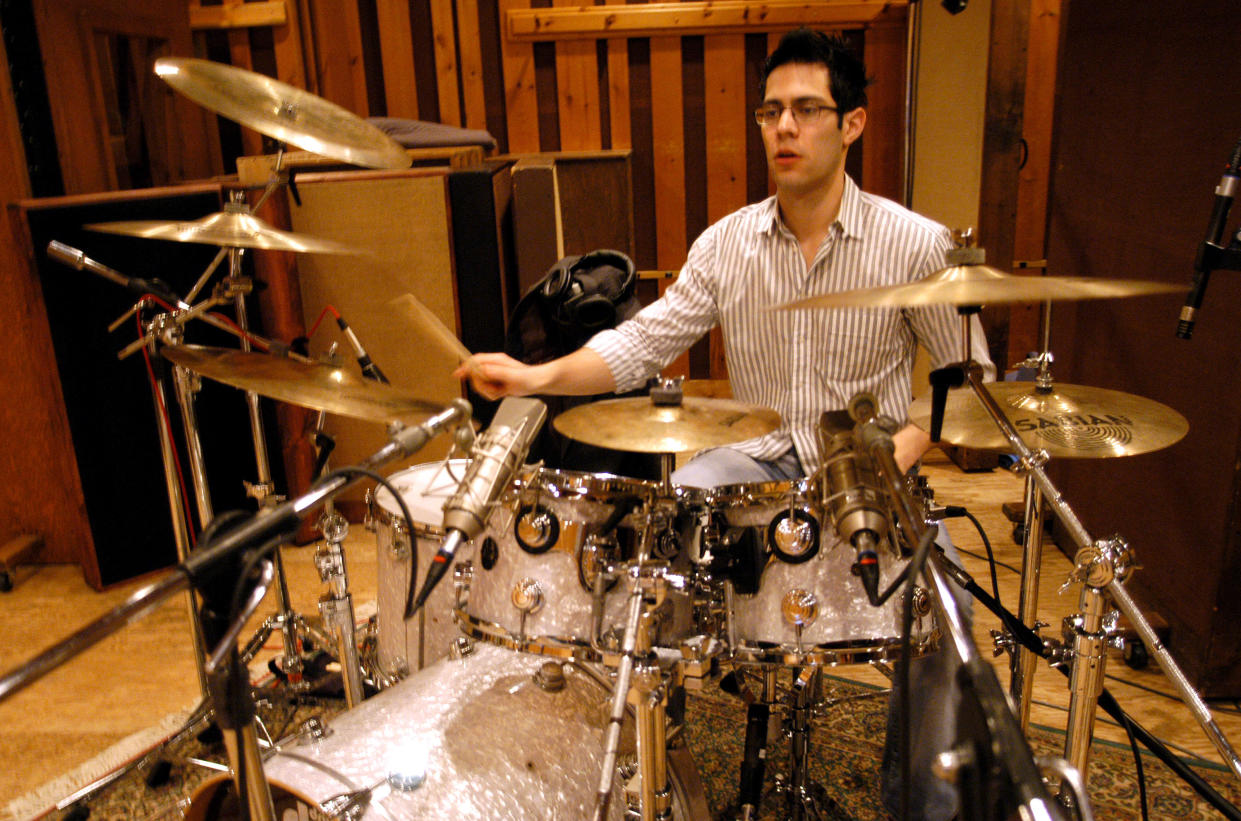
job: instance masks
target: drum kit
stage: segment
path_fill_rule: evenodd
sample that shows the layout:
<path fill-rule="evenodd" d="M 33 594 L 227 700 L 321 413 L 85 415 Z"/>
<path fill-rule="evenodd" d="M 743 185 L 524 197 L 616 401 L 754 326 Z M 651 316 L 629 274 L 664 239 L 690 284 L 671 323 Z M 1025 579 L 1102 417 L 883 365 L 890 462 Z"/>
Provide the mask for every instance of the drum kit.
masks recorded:
<path fill-rule="evenodd" d="M 739 442 L 780 428 L 776 412 L 731 400 L 702 397 L 662 380 L 650 396 L 579 405 L 552 421 L 560 433 L 588 444 L 661 455 L 659 481 L 525 465 L 521 434 L 504 438 L 503 413 L 475 440 L 462 402 L 443 405 L 295 353 L 249 332 L 244 315 L 242 250 L 271 248 L 306 253 L 350 253 L 351 248 L 274 229 L 237 201 L 222 212 L 191 223 L 109 223 L 89 227 L 121 235 L 220 245 L 221 252 L 184 301 L 159 284 L 133 280 L 67 247 L 48 248 L 53 257 L 163 300 L 167 312 L 144 316 L 143 337 L 131 347 L 172 362 L 201 521 L 213 520 L 193 412 L 194 379 L 208 378 L 248 392 L 259 473 L 259 515 L 210 524 L 192 550 L 167 424 L 159 425 L 181 566 L 114 611 L 0 680 L 0 701 L 150 609 L 155 601 L 195 587 L 204 606 L 191 608 L 204 702 L 225 734 L 241 817 L 272 819 L 289 801 L 309 818 L 704 818 L 706 797 L 684 740 L 684 694 L 714 677 L 750 705 L 736 813 L 757 818 L 763 790 L 770 711 L 789 711 L 790 773 L 778 783 L 788 818 L 824 817 L 829 799 L 808 776 L 810 717 L 823 703 L 822 671 L 834 665 L 904 663 L 949 644 L 961 658 L 989 733 L 990 763 L 957 748 L 941 757 L 940 768 L 964 784 L 979 776 L 1003 798 L 962 807 L 962 818 L 992 817 L 997 808 L 1035 818 L 1089 817 L 1089 803 L 1078 775 L 1086 770 L 1111 600 L 1124 611 L 1171 678 L 1177 669 L 1120 584 L 1133 558 L 1126 544 L 1091 540 L 1041 468 L 1048 457 L 1122 456 L 1169 446 L 1186 434 L 1186 420 L 1168 407 L 1119 392 L 1052 383 L 1045 349 L 1035 382 L 984 385 L 971 362 L 935 372 L 933 400 L 914 404 L 912 419 L 951 443 L 1014 452 L 1027 483 L 1021 625 L 1034 626 L 1044 501 L 1081 545 L 1074 577 L 1083 586 L 1082 609 L 1063 645 L 1034 635 L 1035 649 L 1018 651 L 1019 629 L 1003 637 L 1012 653 L 1012 683 L 1007 698 L 979 654 L 948 586 L 972 581 L 935 551 L 925 489 L 896 469 L 891 442 L 894 427 L 864 394 L 822 421 L 826 465 L 803 480 L 696 488 L 678 486 L 670 479 L 677 455 Z M 254 74 L 198 60 L 160 59 L 155 71 L 190 99 L 277 139 L 348 162 L 380 168 L 408 165 L 406 154 L 348 113 L 312 95 Z M 962 311 L 964 351 L 969 352 L 970 312 L 983 303 L 1122 297 L 1170 290 L 1148 282 L 1009 276 L 986 266 L 965 247 L 945 270 L 916 284 L 815 297 L 779 310 L 953 304 Z M 257 397 L 389 425 L 390 443 L 358 467 L 328 471 L 302 496 L 282 502 L 270 488 Z M 348 707 L 329 722 L 260 749 L 245 663 L 275 628 L 285 634 L 284 672 L 295 689 L 303 639 L 336 651 Z M 341 548 L 348 525 L 330 509 L 332 497 L 365 476 L 378 480 L 366 513 L 378 549 L 378 614 L 358 627 Z M 1071 669 L 1073 700 L 1065 764 L 1035 761 L 1022 736 L 1036 655 Z M 306 515 L 326 507 L 316 565 L 329 592 L 320 601 L 321 626 L 291 611 L 278 547 Z M 461 455 L 382 476 L 377 469 L 451 431 Z M 192 318 L 226 328 L 241 339 L 240 350 L 188 346 L 180 330 Z M 241 650 L 240 631 L 270 585 L 277 588 L 279 613 Z M 1181 676 L 1182 695 L 1238 775 L 1238 759 Z M 227 791 L 214 782 L 193 801 L 186 818 L 220 818 Z M 227 283 L 197 307 L 189 305 L 222 259 L 231 261 Z M 433 570 L 444 583 L 422 585 L 425 603 L 412 615 L 413 591 Z M 207 311 L 225 301 L 235 305 L 238 328 Z M 1038 767 L 1058 773 L 1063 793 L 1053 800 Z M 476 530 L 455 523 L 454 512 L 476 517 Z M 264 197 L 282 184 L 279 168 Z M 154 383 L 159 409 L 166 386 Z"/>

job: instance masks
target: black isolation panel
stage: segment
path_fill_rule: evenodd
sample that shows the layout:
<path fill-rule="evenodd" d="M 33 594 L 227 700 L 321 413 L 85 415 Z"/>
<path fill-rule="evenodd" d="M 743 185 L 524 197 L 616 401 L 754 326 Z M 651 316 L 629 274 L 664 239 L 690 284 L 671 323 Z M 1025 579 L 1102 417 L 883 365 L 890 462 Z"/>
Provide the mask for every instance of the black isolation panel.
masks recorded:
<path fill-rule="evenodd" d="M 142 352 L 118 361 L 117 353 L 138 336 L 133 318 L 112 334 L 107 327 L 136 301 L 125 289 L 88 271 L 79 271 L 48 258 L 45 249 L 52 239 L 83 251 L 88 256 L 128 276 L 163 279 L 184 296 L 219 250 L 211 246 L 127 237 L 85 230 L 83 224 L 127 220 L 192 220 L 220 210 L 218 195 L 212 190 L 165 197 L 91 203 L 32 205 L 24 210 L 45 303 L 88 518 L 103 585 L 110 585 L 176 562 L 176 552 L 159 442 L 155 405 Z M 236 389 L 204 378 L 196 409 L 214 512 L 255 508 L 245 493 L 243 481 L 257 481 L 253 441 L 244 394 Z M 180 415 L 170 384 L 167 403 L 191 507 L 197 519 Z M 278 490 L 283 488 L 283 465 L 271 402 L 263 401 L 266 439 Z M 236 348 L 236 338 L 199 322 L 187 325 L 186 342 Z M 247 308 L 252 324 L 258 325 L 257 304 Z M 31 488 L 31 492 L 65 492 L 55 488 Z M 227 269 L 227 264 L 211 278 L 215 285 Z"/>

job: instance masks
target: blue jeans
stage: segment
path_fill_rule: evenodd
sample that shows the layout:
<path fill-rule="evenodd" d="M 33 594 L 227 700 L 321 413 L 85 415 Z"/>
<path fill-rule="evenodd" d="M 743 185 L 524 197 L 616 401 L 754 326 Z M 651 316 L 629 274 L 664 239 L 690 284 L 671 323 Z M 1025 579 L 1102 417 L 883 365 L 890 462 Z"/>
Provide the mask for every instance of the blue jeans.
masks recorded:
<path fill-rule="evenodd" d="M 910 817 L 916 821 L 946 821 L 956 814 L 958 801 L 955 788 L 933 775 L 931 766 L 935 756 L 953 746 L 961 694 L 955 678 L 961 662 L 945 639 L 937 652 L 913 661 L 910 666 L 910 748 L 911 752 Z M 701 452 L 671 476 L 674 484 L 703 487 L 754 482 L 780 481 L 800 478 L 805 474 L 793 450 L 772 461 L 762 461 L 726 447 Z M 894 818 L 899 817 L 900 795 L 899 728 L 899 670 L 889 701 L 886 739 L 881 771 L 883 805 Z M 936 541 L 951 560 L 957 561 L 958 555 L 945 528 L 940 527 Z M 954 585 L 954 594 L 968 627 L 971 616 L 971 597 Z"/>

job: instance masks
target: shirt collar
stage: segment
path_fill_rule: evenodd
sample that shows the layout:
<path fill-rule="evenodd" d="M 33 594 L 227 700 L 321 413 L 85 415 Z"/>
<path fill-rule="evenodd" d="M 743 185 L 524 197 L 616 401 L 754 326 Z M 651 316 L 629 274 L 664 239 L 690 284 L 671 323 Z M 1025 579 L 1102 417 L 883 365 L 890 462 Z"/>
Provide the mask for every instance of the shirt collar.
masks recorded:
<path fill-rule="evenodd" d="M 864 222 L 863 215 L 864 205 L 860 188 L 847 173 L 844 177 L 844 185 L 840 209 L 834 224 L 840 225 L 843 237 L 862 238 L 864 231 Z M 781 224 L 777 200 L 774 195 L 763 202 L 761 216 L 758 222 L 758 232 L 766 234 L 773 234 L 780 230 Z"/>

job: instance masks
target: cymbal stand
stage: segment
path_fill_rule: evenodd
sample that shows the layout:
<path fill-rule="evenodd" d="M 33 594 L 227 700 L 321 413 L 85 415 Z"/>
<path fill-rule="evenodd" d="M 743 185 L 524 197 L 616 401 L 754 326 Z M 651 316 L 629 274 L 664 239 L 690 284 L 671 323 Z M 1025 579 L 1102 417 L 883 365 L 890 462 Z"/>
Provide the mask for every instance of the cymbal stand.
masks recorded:
<path fill-rule="evenodd" d="M 1018 615 L 1022 623 L 1037 633 L 1041 626 L 1037 619 L 1038 598 L 1045 519 L 1043 514 L 1044 502 L 1041 489 L 1031 474 L 1027 473 L 1024 480 L 1023 547 Z M 1028 728 L 1034 676 L 1038 658 L 1031 650 L 1012 641 L 1010 635 L 1003 640 L 1010 648 L 1010 695 L 1017 708 L 1018 723 L 1024 733 Z M 1051 304 L 1048 300 L 1043 307 L 1043 339 L 1042 352 L 1019 365 L 1038 367 L 1035 379 L 1037 393 L 1050 393 L 1052 389 L 1050 366 L 1053 360 L 1049 345 Z"/>
<path fill-rule="evenodd" d="M 1031 476 L 1059 521 L 1079 546 L 1074 569 L 1066 584 L 1082 581 L 1081 614 L 1070 621 L 1065 637 L 1073 643 L 1067 655 L 1072 667 L 1069 723 L 1066 732 L 1066 758 L 1085 778 L 1098 698 L 1102 686 L 1106 656 L 1102 649 L 1107 637 L 1105 630 L 1105 591 L 1124 613 L 1223 759 L 1236 778 L 1241 779 L 1241 761 L 1202 701 L 1122 584 L 1132 563 L 1132 555 L 1127 545 L 1118 538 L 1095 541 L 1087 531 L 1043 469 L 1047 453 L 1030 451 L 982 381 L 981 368 L 969 360 L 972 308 L 961 307 L 964 350 L 963 377 L 1018 456 L 1018 468 Z M 941 379 L 934 389 L 942 395 L 949 383 Z M 932 441 L 938 438 L 938 428 L 933 421 Z"/>
<path fill-rule="evenodd" d="M 187 518 L 185 502 L 175 460 L 175 446 L 171 438 L 171 432 L 166 422 L 166 379 L 162 368 L 155 368 L 155 379 L 151 386 L 166 488 L 168 494 L 170 515 L 178 561 L 183 563 L 189 555 L 191 548 L 190 530 L 193 524 Z M 196 671 L 198 676 L 201 695 L 205 702 L 209 693 L 208 681 L 204 665 L 205 648 L 197 604 L 193 591 L 188 589 L 186 595 Z M 148 332 L 147 338 L 152 357 L 156 356 L 156 333 Z M 163 321 L 168 316 L 162 313 L 153 323 Z"/>
<path fill-rule="evenodd" d="M 301 653 L 302 644 L 296 627 L 305 622 L 292 609 L 289 598 L 287 578 L 279 548 L 273 552 L 276 576 L 277 613 L 266 621 L 280 628 L 283 638 L 281 669 L 290 685 L 296 688 L 304 687 L 303 674 L 304 666 Z M 275 493 L 258 394 L 252 391 L 245 391 L 256 463 L 257 483 L 246 483 L 246 493 L 256 500 L 260 508 L 269 508 L 283 500 Z M 251 289 L 251 283 L 243 275 L 241 266 L 243 249 L 231 246 L 228 250 L 229 271 L 228 280 L 233 287 L 236 321 L 242 332 L 239 338 L 241 350 L 249 353 L 252 349 L 245 297 Z M 250 209 L 240 201 L 241 192 L 234 192 L 234 200 L 225 206 L 226 210 L 231 208 L 249 213 Z"/>
<path fill-rule="evenodd" d="M 672 795 L 668 774 L 666 725 L 667 681 L 651 644 L 657 612 L 670 587 L 684 587 L 686 579 L 671 573 L 667 562 L 649 559 L 663 519 L 660 501 L 656 501 L 645 510 L 646 525 L 636 558 L 620 566 L 630 585 L 625 631 L 623 635 L 608 727 L 605 735 L 604 758 L 593 817 L 597 821 L 607 818 L 617 763 L 621 729 L 628 703 L 634 703 L 638 761 L 637 772 L 626 785 L 628 816 L 653 821 L 672 818 Z"/>
<path fill-rule="evenodd" d="M 314 561 L 322 582 L 328 586 L 328 591 L 319 598 L 318 607 L 325 626 L 334 640 L 341 669 L 341 675 L 347 706 L 351 709 L 365 698 L 361 660 L 358 652 L 355 614 L 352 597 L 349 591 L 345 557 L 342 544 L 349 531 L 348 521 L 336 511 L 332 500 L 327 500 L 317 526 L 323 536 L 323 544 L 316 550 Z M 318 416 L 316 430 L 321 432 L 326 415 L 322 410 Z M 321 458 L 321 462 L 326 466 L 326 460 Z"/>

